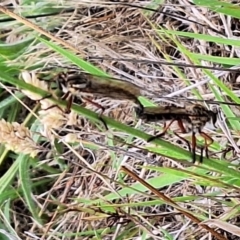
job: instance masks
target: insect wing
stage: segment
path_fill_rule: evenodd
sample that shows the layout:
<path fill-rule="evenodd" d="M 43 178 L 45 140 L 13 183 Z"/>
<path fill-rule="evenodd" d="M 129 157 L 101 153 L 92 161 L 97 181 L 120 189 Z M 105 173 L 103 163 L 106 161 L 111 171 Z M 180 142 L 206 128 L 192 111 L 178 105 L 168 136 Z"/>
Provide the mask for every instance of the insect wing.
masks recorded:
<path fill-rule="evenodd" d="M 147 121 L 151 121 L 154 122 L 164 120 L 171 120 L 176 119 L 174 120 L 183 119 L 188 119 L 188 115 L 190 115 L 187 113 L 185 108 L 174 106 L 159 106 L 157 107 L 145 107 L 141 112 L 139 109 L 135 109 L 138 117 L 143 119 Z"/>

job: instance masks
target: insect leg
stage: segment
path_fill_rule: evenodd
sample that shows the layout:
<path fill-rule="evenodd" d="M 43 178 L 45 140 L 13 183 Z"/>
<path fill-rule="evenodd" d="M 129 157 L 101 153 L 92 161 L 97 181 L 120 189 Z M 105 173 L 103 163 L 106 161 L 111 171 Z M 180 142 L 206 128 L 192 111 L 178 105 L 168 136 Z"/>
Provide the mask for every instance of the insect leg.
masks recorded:
<path fill-rule="evenodd" d="M 178 134 L 179 133 L 174 132 L 174 134 L 187 144 L 189 152 L 190 151 L 191 153 L 191 147 L 189 141 Z M 176 120 L 178 121 L 178 125 L 182 133 L 186 133 L 186 130 L 183 124 L 182 120 Z"/>
<path fill-rule="evenodd" d="M 182 133 L 186 133 L 187 132 L 183 124 L 183 121 L 181 120 L 177 120 L 179 128 L 180 128 L 181 132 Z M 185 138 L 185 140 L 186 140 L 186 139 Z"/>
<path fill-rule="evenodd" d="M 71 112 L 71 108 L 73 101 L 73 95 L 71 94 L 68 96 L 67 96 L 66 100 L 67 98 L 67 106 L 65 111 L 66 113 L 70 113 Z"/>
<path fill-rule="evenodd" d="M 222 157 L 227 160 L 231 160 L 228 158 L 227 157 L 227 153 L 232 152 L 232 157 L 233 159 L 237 157 L 237 152 L 235 150 L 232 146 L 228 146 L 227 148 L 222 151 L 223 152 Z"/>
<path fill-rule="evenodd" d="M 193 162 L 195 162 L 195 156 L 194 151 L 195 153 L 194 146 L 191 148 L 190 143 L 189 141 L 181 136 L 175 132 L 174 133 L 174 134 L 187 144 L 189 151 L 190 152 L 192 152 L 193 149 Z M 182 120 L 178 120 L 178 125 L 182 133 L 186 133 L 186 130 L 183 124 Z"/>
<path fill-rule="evenodd" d="M 65 111 L 63 112 L 67 113 L 70 113 L 73 100 L 73 98 L 71 94 L 69 93 L 71 92 L 67 92 L 60 98 L 63 100 L 67 100 L 67 106 Z M 56 107 L 62 111 L 64 110 L 62 109 L 56 104 L 55 104 L 51 106 L 43 110 L 45 110 L 45 111 L 53 108 Z"/>
<path fill-rule="evenodd" d="M 171 121 L 168 125 L 164 126 L 164 128 L 162 132 L 162 133 L 156 135 L 151 137 L 146 141 L 149 142 L 150 142 L 156 139 L 157 138 L 159 138 L 165 135 L 165 134 L 170 127 L 174 121 L 177 121 L 175 119 L 171 120 Z"/>
<path fill-rule="evenodd" d="M 203 161 L 203 155 L 204 147 L 201 147 L 200 150 L 200 163 L 204 162 Z"/>
<path fill-rule="evenodd" d="M 199 132 L 199 134 L 203 137 L 205 142 L 204 145 L 205 150 L 207 159 L 208 157 L 208 148 L 214 141 L 209 135 L 204 132 Z"/>
<path fill-rule="evenodd" d="M 105 108 L 101 105 L 95 102 L 88 98 L 84 97 L 81 98 L 85 100 L 85 101 L 90 103 L 98 108 L 99 108 L 103 111 L 101 113 L 102 115 L 105 110 Z"/>
<path fill-rule="evenodd" d="M 192 135 L 192 160 L 194 164 L 196 161 L 196 134 L 193 130 Z"/>
<path fill-rule="evenodd" d="M 105 108 L 101 105 L 87 98 L 83 97 L 81 98 L 83 99 L 87 102 L 88 102 L 97 107 L 101 109 L 101 113 L 99 115 L 99 119 L 103 124 L 106 130 L 108 130 L 108 128 L 106 122 L 103 120 L 102 115 L 105 110 Z"/>
<path fill-rule="evenodd" d="M 232 155 L 230 156 L 234 159 L 237 155 L 237 153 L 232 146 L 227 146 L 226 148 L 220 151 L 212 153 L 210 156 L 215 156 L 216 154 L 220 154 L 221 152 L 221 158 L 226 160 L 230 160 L 231 159 L 227 157 L 227 154 L 231 152 Z"/>
<path fill-rule="evenodd" d="M 174 132 L 175 135 L 187 144 L 189 152 L 191 152 L 191 148 L 190 143 L 189 141 L 178 134 L 179 133 Z"/>

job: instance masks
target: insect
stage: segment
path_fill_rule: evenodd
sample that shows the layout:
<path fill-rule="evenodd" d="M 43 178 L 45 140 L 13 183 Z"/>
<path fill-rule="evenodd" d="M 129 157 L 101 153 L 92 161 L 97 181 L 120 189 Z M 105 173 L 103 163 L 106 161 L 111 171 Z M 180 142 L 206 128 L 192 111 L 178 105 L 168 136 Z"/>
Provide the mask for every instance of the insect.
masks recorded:
<path fill-rule="evenodd" d="M 70 94 L 74 96 L 78 96 L 85 100 L 90 102 L 96 105 L 96 104 L 86 97 L 82 96 L 82 93 L 90 93 L 97 97 L 106 97 L 121 100 L 129 100 L 137 104 L 140 109 L 143 109 L 143 105 L 141 103 L 138 99 L 139 96 L 141 96 L 141 89 L 136 85 L 130 82 L 118 79 L 107 77 L 93 75 L 85 73 L 73 74 L 61 74 L 59 79 L 56 79 L 59 83 L 61 89 L 65 94 L 67 96 Z"/>
<path fill-rule="evenodd" d="M 164 129 L 162 133 L 147 140 L 151 141 L 156 138 L 164 135 L 175 120 L 177 122 L 182 133 L 192 131 L 192 139 L 191 143 L 177 133 L 173 133 L 187 143 L 189 150 L 192 154 L 193 162 L 196 162 L 196 133 L 199 133 L 204 139 L 204 146 L 201 150 L 200 162 L 203 162 L 203 151 L 205 150 L 207 158 L 208 156 L 208 147 L 213 143 L 213 139 L 209 135 L 202 131 L 207 122 L 211 122 L 215 125 L 217 118 L 217 112 L 209 110 L 205 107 L 199 104 L 189 104 L 185 107 L 181 107 L 173 105 L 168 106 L 148 107 L 144 107 L 138 99 L 139 96 L 144 95 L 144 89 L 130 82 L 109 77 L 92 75 L 87 73 L 68 72 L 67 74 L 62 73 L 57 80 L 61 90 L 64 92 L 64 98 L 70 95 L 72 96 L 76 96 L 81 99 L 81 98 L 103 109 L 99 117 L 107 130 L 108 128 L 101 116 L 105 109 L 100 105 L 85 97 L 84 94 L 89 93 L 97 97 L 107 97 L 115 99 L 133 101 L 137 106 L 135 109 L 138 117 L 145 119 L 147 121 L 157 122 L 163 120 L 170 120 L 170 122 Z M 205 100 L 199 100 L 211 103 L 215 103 L 233 105 L 240 105 L 235 103 L 221 102 Z M 179 98 L 182 100 L 188 101 L 193 99 Z M 160 97 L 164 99 L 168 97 Z M 176 100 L 176 98 L 172 98 L 172 100 Z"/>
<path fill-rule="evenodd" d="M 83 96 L 84 93 L 90 93 L 97 97 L 107 97 L 120 100 L 129 100 L 133 102 L 143 109 L 143 105 L 138 99 L 139 96 L 143 96 L 150 93 L 153 96 L 163 99 L 170 100 L 174 102 L 180 100 L 186 102 L 190 102 L 194 101 L 199 102 L 205 102 L 211 104 L 223 104 L 231 106 L 240 106 L 240 104 L 238 103 L 222 101 L 207 100 L 179 97 L 172 97 L 160 96 L 154 92 L 139 86 L 130 82 L 126 80 L 114 78 L 112 77 L 93 75 L 89 73 L 82 73 L 84 72 L 76 73 L 76 69 L 74 67 L 72 73 L 70 70 L 66 73 L 61 72 L 61 73 L 57 75 L 56 80 L 60 88 L 65 94 L 64 99 L 65 99 L 70 95 L 78 96 L 87 101 L 100 107 L 104 110 L 104 108 L 93 102 L 90 99 Z"/>
<path fill-rule="evenodd" d="M 199 133 L 204 139 L 204 147 L 201 151 L 200 163 L 204 160 L 202 154 L 204 149 L 208 158 L 208 147 L 213 143 L 213 139 L 209 135 L 202 131 L 203 127 L 205 126 L 207 122 L 212 122 L 213 126 L 216 127 L 215 124 L 217 120 L 217 116 L 218 112 L 209 110 L 202 105 L 198 104 L 191 104 L 185 107 L 180 107 L 172 105 L 168 106 L 146 107 L 142 110 L 136 107 L 135 109 L 137 117 L 138 117 L 148 122 L 166 121 L 170 119 L 170 123 L 164 127 L 163 132 L 155 136 L 150 137 L 147 142 L 149 142 L 157 138 L 164 136 L 167 131 L 173 123 L 173 122 L 177 121 L 179 127 L 182 133 L 187 133 L 186 124 L 192 133 L 192 146 L 190 146 L 189 142 L 184 138 L 175 132 L 178 137 L 187 143 L 190 152 L 192 152 L 192 159 L 194 164 L 196 161 L 196 133 Z"/>
<path fill-rule="evenodd" d="M 97 107 L 102 109 L 102 111 L 99 115 L 99 119 L 103 124 L 108 131 L 107 123 L 102 119 L 102 115 L 105 110 L 105 108 L 99 104 L 84 96 L 86 94 L 91 94 L 97 97 L 106 97 L 121 100 L 129 100 L 133 102 L 137 105 L 139 109 L 143 109 L 143 105 L 141 103 L 137 98 L 142 95 L 141 90 L 138 86 L 130 82 L 122 80 L 104 76 L 99 76 L 81 72 L 76 74 L 76 72 L 72 73 L 70 71 L 66 73 L 60 72 L 54 79 L 57 83 L 59 88 L 64 95 L 60 98 L 68 101 L 67 107 L 64 111 L 69 113 L 75 96 L 77 99 L 79 104 L 85 105 L 82 101 L 82 99 L 88 102 Z M 53 105 L 52 107 L 57 105 Z"/>

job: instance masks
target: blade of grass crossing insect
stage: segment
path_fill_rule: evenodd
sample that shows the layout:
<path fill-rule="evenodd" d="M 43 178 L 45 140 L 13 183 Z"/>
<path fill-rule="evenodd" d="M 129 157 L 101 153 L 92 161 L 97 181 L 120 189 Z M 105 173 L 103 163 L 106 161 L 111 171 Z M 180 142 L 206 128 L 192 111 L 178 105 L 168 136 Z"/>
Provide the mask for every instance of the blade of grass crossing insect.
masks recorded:
<path fill-rule="evenodd" d="M 177 147 L 174 146 L 174 148 L 175 152 L 176 151 L 182 152 L 182 151 L 182 149 L 181 150 Z M 58 51 L 59 50 L 64 54 L 67 52 L 63 52 L 62 49 L 57 46 Z M 125 126 L 124 126 L 124 131 L 130 131 L 125 128 L 127 127 Z M 74 58 L 74 60 L 80 60 L 78 58 Z M 174 145 L 172 145 L 170 143 L 169 147 L 170 145 L 172 146 Z M 85 61 L 82 62 L 85 64 Z M 169 148 L 172 149 L 173 149 L 172 147 Z M 187 151 L 183 151 L 184 152 L 188 152 Z M 73 55 L 72 53 L 71 57 Z M 74 57 L 76 57 L 75 54 Z M 188 154 L 187 154 L 188 156 L 190 155 Z M 131 131 L 133 130 L 129 130 Z"/>
<path fill-rule="evenodd" d="M 13 77 L 5 72 L 0 71 L 0 80 L 4 82 L 7 82 L 18 88 L 30 91 L 34 93 L 36 93 L 43 97 L 48 96 L 49 94 L 48 92 L 34 86 L 18 79 Z"/>
<path fill-rule="evenodd" d="M 239 121 L 234 120 L 234 119 L 236 116 L 232 111 L 230 107 L 224 104 L 221 104 L 221 107 L 229 122 L 232 127 L 232 129 L 236 130 L 240 130 L 240 125 Z M 221 94 L 217 89 L 216 91 L 216 86 L 215 86 L 210 83 L 207 85 L 209 85 L 216 98 L 221 101 L 224 101 Z M 212 79 L 214 79 L 215 83 L 219 83 L 219 85 L 222 85 L 222 83 L 219 79 L 214 76 L 212 76 Z M 230 94 L 232 93 L 230 91 L 228 96 L 232 98 L 233 99 L 234 97 L 235 96 Z M 223 85 L 221 89 L 224 89 L 226 87 L 223 83 Z M 226 89 L 227 91 L 229 90 L 227 89 Z"/>

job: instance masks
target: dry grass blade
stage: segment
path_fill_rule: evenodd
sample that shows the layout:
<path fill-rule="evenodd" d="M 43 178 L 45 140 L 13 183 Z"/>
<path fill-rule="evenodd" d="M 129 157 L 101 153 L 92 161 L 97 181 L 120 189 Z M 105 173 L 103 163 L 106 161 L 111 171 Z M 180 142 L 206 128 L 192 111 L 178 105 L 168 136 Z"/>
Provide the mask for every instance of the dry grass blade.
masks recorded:
<path fill-rule="evenodd" d="M 162 199 L 167 203 L 174 207 L 175 208 L 180 212 L 189 218 L 194 222 L 198 224 L 199 224 L 202 222 L 192 214 L 185 210 L 169 198 L 164 194 L 159 191 L 155 188 L 153 187 L 141 178 L 131 171 L 124 166 L 122 166 L 121 169 L 126 173 L 131 176 L 131 177 L 145 186 L 152 192 L 157 196 Z M 219 240 L 227 240 L 227 239 L 217 232 L 208 226 L 204 224 L 201 224 L 202 227 L 208 231 L 212 233 L 212 235 L 216 237 Z"/>
<path fill-rule="evenodd" d="M 212 220 L 208 220 L 203 222 L 203 224 L 206 224 L 211 226 L 213 225 L 219 228 L 224 229 L 224 230 L 229 232 L 235 235 L 236 236 L 240 237 L 240 228 L 232 224 L 228 223 L 227 222 L 216 219 L 217 220 L 213 219 Z"/>
<path fill-rule="evenodd" d="M 69 49 L 73 50 L 75 52 L 80 53 L 83 57 L 84 55 L 84 54 L 74 47 L 74 46 L 60 38 L 57 37 L 51 34 L 42 28 L 31 22 L 25 18 L 18 15 L 13 12 L 12 12 L 3 6 L 0 6 L 0 11 L 24 24 L 34 30 L 42 34 L 50 39 L 55 41 L 61 44 Z"/>
<path fill-rule="evenodd" d="M 240 72 L 239 67 L 239 66 L 231 68 L 227 68 L 217 67 L 206 66 L 191 64 L 182 63 L 178 62 L 178 63 L 162 61 L 151 61 L 151 60 L 128 58 L 130 59 L 124 58 L 117 58 L 103 57 L 99 57 L 89 56 L 88 59 L 91 60 L 99 60 L 103 61 L 104 60 L 117 61 L 126 62 L 141 63 L 150 64 L 163 65 L 172 66 L 183 67 L 187 67 L 197 69 L 197 68 L 201 69 L 216 70 L 223 72 L 229 72 L 238 73 Z"/>

